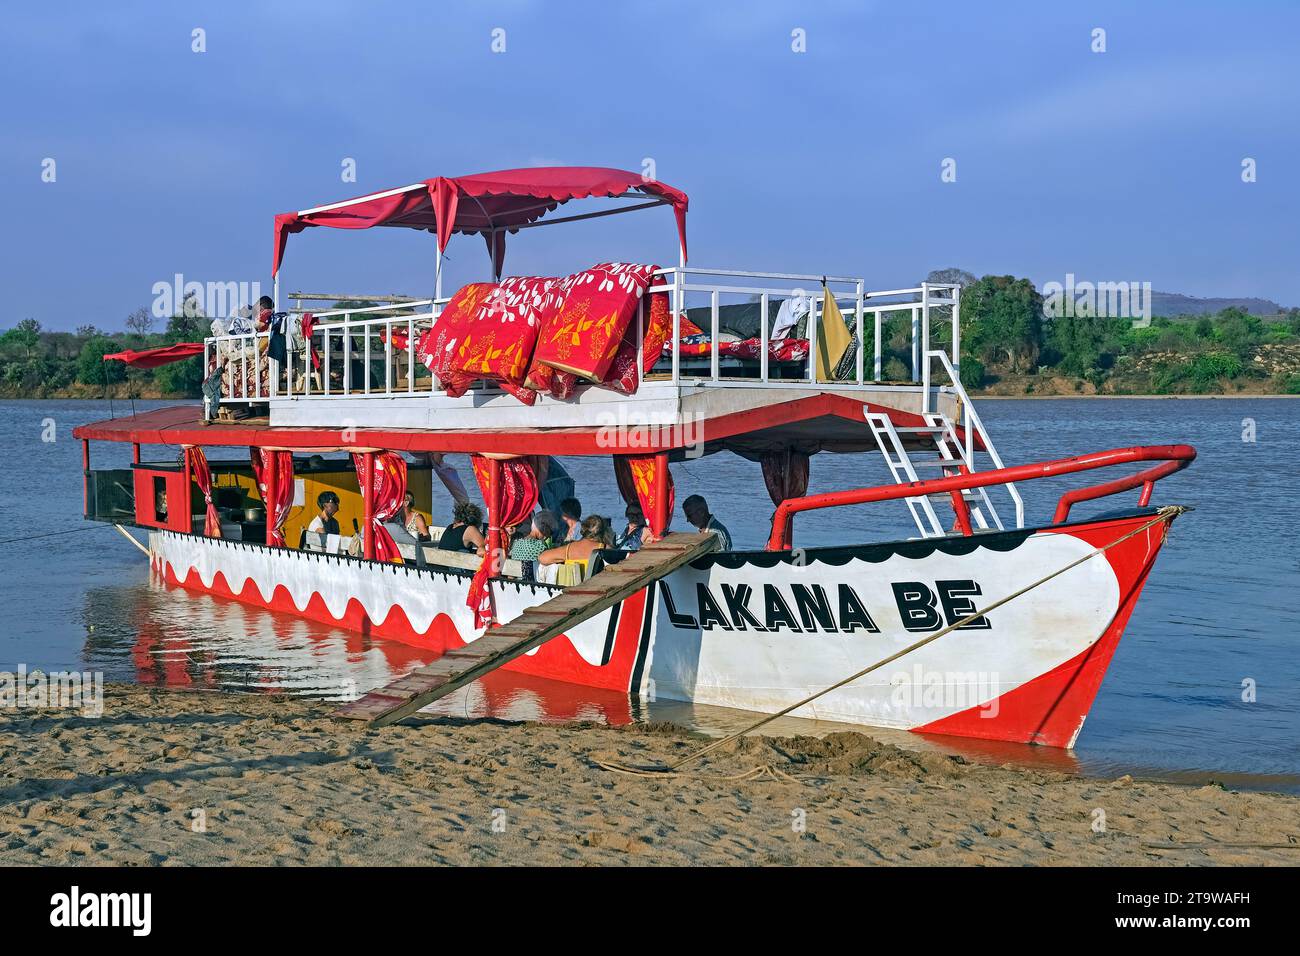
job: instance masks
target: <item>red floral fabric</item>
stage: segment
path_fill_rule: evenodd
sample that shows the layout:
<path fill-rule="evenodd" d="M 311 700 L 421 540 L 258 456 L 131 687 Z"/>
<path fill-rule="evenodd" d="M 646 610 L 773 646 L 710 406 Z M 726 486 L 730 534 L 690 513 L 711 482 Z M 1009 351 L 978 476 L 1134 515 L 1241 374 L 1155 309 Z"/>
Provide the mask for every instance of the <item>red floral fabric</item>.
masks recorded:
<path fill-rule="evenodd" d="M 286 547 L 283 527 L 293 498 L 293 460 L 291 451 L 273 451 L 257 447 L 250 447 L 250 457 L 256 481 L 265 506 L 267 527 L 266 542 L 269 546 Z M 272 455 L 275 462 L 274 484 L 270 484 Z"/>
<path fill-rule="evenodd" d="M 484 301 L 494 287 L 493 283 L 471 283 L 457 291 L 440 314 L 435 324 L 421 335 L 417 345 L 417 356 L 436 377 L 440 385 L 452 395 L 462 395 L 472 380 L 453 381 L 453 372 L 458 349 L 465 337 L 471 333 L 479 304 Z"/>
<path fill-rule="evenodd" d="M 634 394 L 643 376 L 651 371 L 663 352 L 664 344 L 670 337 L 672 332 L 668 298 L 665 292 L 650 293 L 646 316 L 643 323 L 639 371 L 637 367 L 638 353 L 636 339 L 637 330 L 635 320 L 630 324 L 617 353 L 611 370 L 601 384 L 624 394 Z"/>
<path fill-rule="evenodd" d="M 770 361 L 785 362 L 802 362 L 808 359 L 808 339 L 779 339 L 769 341 L 768 345 Z M 738 341 L 722 342 L 719 348 L 719 356 L 742 359 L 757 360 L 761 352 L 761 339 L 757 337 Z M 680 346 L 680 354 L 695 357 L 710 355 L 711 351 L 711 342 L 687 342 L 683 341 Z M 671 355 L 670 350 L 665 346 L 664 355 Z M 683 338 L 687 338 L 684 331 Z"/>
<path fill-rule="evenodd" d="M 407 488 L 407 469 L 405 460 L 397 452 L 386 451 L 374 453 L 371 515 L 375 559 L 380 561 L 402 563 L 403 559 L 396 543 L 384 523 L 394 517 L 399 510 Z M 359 488 L 364 492 L 364 454 L 352 453 L 353 461 L 358 477 Z"/>
<path fill-rule="evenodd" d="M 502 547 L 500 531 L 525 521 L 532 513 L 539 497 L 539 487 L 532 460 L 526 457 L 499 461 L 500 500 L 493 502 L 491 491 L 489 460 L 480 455 L 471 455 L 471 461 L 476 479 L 488 508 L 488 547 L 481 564 L 472 579 L 466 603 L 473 610 L 476 628 L 481 628 L 495 620 L 495 612 L 490 585 L 490 573 L 493 560 L 492 549 Z"/>
<path fill-rule="evenodd" d="M 548 323 L 546 332 L 537 343 L 533 360 L 599 384 L 606 379 L 640 300 L 658 267 L 626 263 L 602 263 L 571 277 L 556 316 Z"/>
<path fill-rule="evenodd" d="M 205 536 L 220 538 L 222 535 L 219 515 L 214 504 L 212 494 L 212 482 L 210 468 L 202 448 L 195 446 L 185 446 L 184 451 L 192 476 L 205 500 L 206 507 L 204 532 Z"/>
<path fill-rule="evenodd" d="M 461 396 L 475 380 L 493 381 L 522 402 L 532 405 L 540 392 L 562 399 L 572 396 L 584 380 L 630 394 L 656 362 L 671 331 L 667 294 L 651 295 L 640 353 L 641 371 L 638 375 L 634 320 L 638 306 L 658 267 L 623 263 L 605 263 L 564 278 L 514 277 L 497 284 L 477 283 L 462 287 L 448 304 L 433 327 L 421 336 L 416 351 L 449 396 Z"/>
<path fill-rule="evenodd" d="M 613 460 L 617 485 L 626 504 L 639 503 L 655 538 L 662 537 L 672 516 L 675 505 L 675 489 L 671 469 L 667 474 L 667 506 L 665 511 L 668 521 L 663 523 L 657 522 L 657 475 L 659 460 L 657 455 L 614 455 Z"/>

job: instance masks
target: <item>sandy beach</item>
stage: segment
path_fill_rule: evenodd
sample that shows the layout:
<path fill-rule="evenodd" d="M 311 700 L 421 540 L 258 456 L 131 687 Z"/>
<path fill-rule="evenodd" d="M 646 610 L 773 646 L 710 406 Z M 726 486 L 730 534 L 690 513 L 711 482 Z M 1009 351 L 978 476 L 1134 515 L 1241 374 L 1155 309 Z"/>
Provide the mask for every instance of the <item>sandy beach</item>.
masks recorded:
<path fill-rule="evenodd" d="M 823 737 L 752 737 L 705 758 L 692 774 L 660 780 L 616 773 L 596 767 L 596 760 L 643 766 L 684 756 L 708 740 L 664 724 L 623 728 L 421 718 L 382 731 L 330 718 L 329 704 L 279 697 L 157 690 L 109 685 L 102 718 L 48 710 L 0 711 L 0 864 L 153 865 L 226 864 L 518 864 L 752 865 L 903 864 L 1171 865 L 1292 864 L 1300 862 L 1300 798 L 1140 781 L 1083 779 L 1057 773 L 979 765 L 943 754 L 904 750 L 851 731 Z M 766 764 L 794 778 L 724 779 Z"/>

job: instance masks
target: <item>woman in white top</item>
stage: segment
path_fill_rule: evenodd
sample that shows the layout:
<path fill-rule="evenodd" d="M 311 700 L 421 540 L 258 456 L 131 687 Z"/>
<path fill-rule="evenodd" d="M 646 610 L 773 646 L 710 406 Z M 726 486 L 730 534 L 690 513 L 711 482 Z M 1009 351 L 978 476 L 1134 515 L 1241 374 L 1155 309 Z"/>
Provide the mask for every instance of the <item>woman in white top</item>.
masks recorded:
<path fill-rule="evenodd" d="M 404 496 L 402 506 L 397 517 L 404 529 L 413 537 L 420 541 L 429 541 L 431 536 L 427 522 L 423 515 L 415 509 L 415 501 L 413 493 L 407 491 Z"/>

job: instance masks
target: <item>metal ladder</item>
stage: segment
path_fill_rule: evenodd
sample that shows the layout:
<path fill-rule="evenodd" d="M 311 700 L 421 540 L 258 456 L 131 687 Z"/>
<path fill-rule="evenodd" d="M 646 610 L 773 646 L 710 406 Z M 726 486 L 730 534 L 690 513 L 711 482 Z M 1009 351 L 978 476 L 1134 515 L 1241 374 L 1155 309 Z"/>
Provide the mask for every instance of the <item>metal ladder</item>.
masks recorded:
<path fill-rule="evenodd" d="M 942 460 L 952 461 L 956 465 L 965 466 L 967 473 L 976 471 L 975 463 L 967 456 L 965 446 L 957 434 L 953 423 L 942 413 L 927 413 L 924 417 L 928 425 L 935 430 L 934 438 Z M 983 530 L 1004 530 L 1003 524 L 988 494 L 986 486 L 970 489 L 963 489 L 961 493 L 967 503 L 973 525 Z M 951 504 L 951 498 L 947 494 L 936 496 L 942 498 Z M 960 473 L 959 468 L 952 473 Z"/>
<path fill-rule="evenodd" d="M 925 426 L 896 427 L 887 414 L 867 412 L 866 418 L 895 483 L 907 484 L 919 481 L 917 469 L 937 469 L 938 474 L 928 477 L 945 477 L 959 474 L 963 465 L 971 473 L 977 469 L 968 457 L 951 421 L 942 413 L 932 412 L 924 414 Z M 944 537 L 948 534 L 935 511 L 933 502 L 937 500 L 951 506 L 952 500 L 947 492 L 904 499 L 922 538 Z M 973 525 L 981 530 L 1003 529 L 1003 524 L 984 488 L 963 489 L 961 493 L 968 506 Z M 914 460 L 904 446 L 903 435 L 927 436 L 933 441 L 938 457 Z"/>

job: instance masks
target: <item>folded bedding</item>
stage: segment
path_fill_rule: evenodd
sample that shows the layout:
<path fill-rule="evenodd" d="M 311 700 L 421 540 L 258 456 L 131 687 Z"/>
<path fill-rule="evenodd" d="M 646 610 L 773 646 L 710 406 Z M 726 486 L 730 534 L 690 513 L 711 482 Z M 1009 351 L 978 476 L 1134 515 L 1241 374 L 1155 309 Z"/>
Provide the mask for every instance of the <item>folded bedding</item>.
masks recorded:
<path fill-rule="evenodd" d="M 658 266 L 623 263 L 604 263 L 567 277 L 511 277 L 499 283 L 474 283 L 461 288 L 452 298 L 432 327 L 419 336 L 416 353 L 448 395 L 460 396 L 476 381 L 493 382 L 526 404 L 534 403 L 539 392 L 567 399 L 583 381 L 630 394 L 657 358 L 670 329 L 666 294 L 651 295 L 647 310 L 643 341 L 638 354 L 636 314 Z"/>

